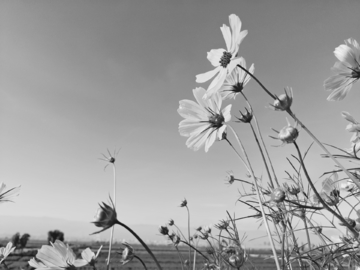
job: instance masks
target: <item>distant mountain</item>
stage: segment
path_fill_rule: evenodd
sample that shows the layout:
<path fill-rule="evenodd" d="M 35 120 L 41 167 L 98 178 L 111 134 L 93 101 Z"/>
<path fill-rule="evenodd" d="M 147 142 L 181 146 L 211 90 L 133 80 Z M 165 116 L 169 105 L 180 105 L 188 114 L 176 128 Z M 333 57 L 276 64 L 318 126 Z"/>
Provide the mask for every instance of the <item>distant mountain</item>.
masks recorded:
<path fill-rule="evenodd" d="M 110 229 L 100 234 L 89 235 L 101 229 L 86 221 L 75 221 L 57 218 L 45 217 L 29 217 L 7 216 L 2 216 L 0 224 L 0 238 L 11 238 L 17 231 L 21 234 L 26 233 L 30 234 L 32 240 L 46 240 L 48 231 L 57 229 L 65 233 L 65 241 L 104 241 L 108 240 L 110 233 Z M 138 224 L 126 224 L 130 227 L 147 243 L 156 244 L 164 244 L 169 243 L 158 231 L 158 226 L 154 225 Z M 269 240 L 266 235 L 266 231 L 262 229 L 256 230 L 239 231 L 240 236 L 248 235 L 244 243 L 246 247 L 257 248 L 270 248 L 269 244 Z M 123 228 L 116 226 L 114 237 L 115 241 L 121 241 L 125 240 L 130 243 L 137 243 L 136 239 Z M 306 243 L 306 237 L 305 232 L 296 232 L 296 236 L 299 240 L 299 243 Z M 319 243 L 318 238 L 311 231 L 311 240 L 313 244 Z M 331 230 L 326 230 L 329 237 L 338 235 L 337 231 Z M 181 228 L 182 232 L 187 236 L 187 228 Z M 214 231 L 215 236 L 218 233 Z"/>

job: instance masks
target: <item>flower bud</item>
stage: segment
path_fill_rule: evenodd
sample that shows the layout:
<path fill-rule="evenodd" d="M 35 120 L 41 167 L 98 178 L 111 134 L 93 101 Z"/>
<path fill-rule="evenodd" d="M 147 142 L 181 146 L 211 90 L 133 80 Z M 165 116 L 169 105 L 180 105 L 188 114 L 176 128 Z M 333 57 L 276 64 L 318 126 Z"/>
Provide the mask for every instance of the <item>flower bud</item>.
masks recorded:
<path fill-rule="evenodd" d="M 187 200 L 185 199 L 181 202 L 180 207 L 186 207 L 187 205 Z"/>
<path fill-rule="evenodd" d="M 305 209 L 297 209 L 294 211 L 293 212 L 294 215 L 300 217 L 298 218 L 304 219 L 305 217 Z"/>
<path fill-rule="evenodd" d="M 285 94 L 283 94 L 276 98 L 272 106 L 277 111 L 284 111 L 290 109 L 293 99 L 293 93 L 292 88 L 288 87 L 287 87 L 283 90 L 285 90 Z"/>
<path fill-rule="evenodd" d="M 345 220 L 348 224 L 349 225 L 353 228 L 357 225 L 356 224 L 355 220 L 348 218 L 344 218 Z M 347 225 L 343 222 L 339 222 L 339 225 L 341 226 L 345 226 Z"/>
<path fill-rule="evenodd" d="M 231 255 L 228 260 L 229 263 L 234 267 L 238 269 L 240 269 L 240 267 L 244 264 L 245 260 L 245 258 L 237 255 Z"/>
<path fill-rule="evenodd" d="M 173 226 L 174 224 L 174 220 L 172 219 L 170 219 L 168 223 L 169 226 Z"/>
<path fill-rule="evenodd" d="M 159 228 L 159 232 L 163 235 L 168 235 L 169 233 L 169 229 L 165 226 L 160 226 Z"/>
<path fill-rule="evenodd" d="M 284 191 L 280 188 L 276 188 L 276 190 L 275 188 L 271 195 L 271 200 L 277 203 L 283 202 L 285 199 L 286 195 Z"/>
<path fill-rule="evenodd" d="M 291 126 L 287 126 L 280 130 L 278 137 L 283 143 L 293 143 L 297 138 L 299 134 L 297 128 Z"/>
<path fill-rule="evenodd" d="M 300 193 L 300 188 L 295 186 L 290 186 L 292 187 L 287 187 L 287 190 L 290 194 L 295 196 Z"/>
<path fill-rule="evenodd" d="M 253 117 L 253 114 L 251 110 L 249 112 L 247 108 L 244 109 L 246 109 L 246 113 L 244 114 L 240 111 L 239 111 L 241 115 L 240 117 L 236 117 L 239 121 L 236 122 L 249 123 L 250 123 Z"/>
<path fill-rule="evenodd" d="M 104 228 L 100 231 L 93 233 L 94 234 L 104 231 L 116 224 L 117 220 L 117 214 L 115 208 L 112 207 L 103 202 L 103 206 L 99 205 L 100 207 L 97 212 L 94 218 L 92 223 L 94 223 L 96 227 L 101 227 Z"/>

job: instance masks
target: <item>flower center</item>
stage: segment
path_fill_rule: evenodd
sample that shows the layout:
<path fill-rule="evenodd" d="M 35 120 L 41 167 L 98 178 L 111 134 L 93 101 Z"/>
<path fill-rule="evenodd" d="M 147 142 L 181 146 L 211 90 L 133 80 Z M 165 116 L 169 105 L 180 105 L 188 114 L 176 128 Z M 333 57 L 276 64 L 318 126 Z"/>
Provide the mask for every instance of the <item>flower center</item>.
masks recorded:
<path fill-rule="evenodd" d="M 218 128 L 220 128 L 222 125 L 225 119 L 224 118 L 221 114 L 215 114 L 209 117 L 209 122 L 211 125 L 211 127 Z"/>
<path fill-rule="evenodd" d="M 221 67 L 222 65 L 225 69 L 229 63 L 230 63 L 232 55 L 231 53 L 225 51 L 224 50 L 223 55 L 220 60 L 219 62 L 221 65 Z"/>
<path fill-rule="evenodd" d="M 236 82 L 236 84 L 232 86 L 232 90 L 230 91 L 237 93 L 238 93 L 242 92 L 243 88 L 243 83 L 238 82 L 237 84 Z"/>
<path fill-rule="evenodd" d="M 360 78 L 360 69 L 358 66 L 357 68 L 352 70 L 351 77 L 354 78 Z"/>

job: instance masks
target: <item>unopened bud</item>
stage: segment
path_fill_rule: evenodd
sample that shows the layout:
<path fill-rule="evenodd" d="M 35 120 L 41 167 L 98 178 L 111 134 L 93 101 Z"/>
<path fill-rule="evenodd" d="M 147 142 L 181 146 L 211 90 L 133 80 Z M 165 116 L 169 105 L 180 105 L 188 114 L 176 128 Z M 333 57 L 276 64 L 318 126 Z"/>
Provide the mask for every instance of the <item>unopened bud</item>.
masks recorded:
<path fill-rule="evenodd" d="M 297 138 L 299 134 L 297 128 L 291 126 L 287 126 L 280 130 L 278 137 L 283 143 L 293 143 Z"/>
<path fill-rule="evenodd" d="M 276 111 L 284 111 L 290 109 L 293 99 L 293 92 L 291 87 L 286 87 L 285 90 L 285 94 L 283 94 L 276 98 L 272 106 Z"/>
<path fill-rule="evenodd" d="M 180 207 L 186 207 L 187 205 L 187 200 L 185 199 L 181 202 Z"/>
<path fill-rule="evenodd" d="M 104 231 L 116 224 L 117 220 L 117 214 L 115 208 L 114 208 L 110 206 L 105 203 L 102 205 L 99 204 L 100 207 L 95 215 L 92 223 L 94 223 L 96 227 L 100 227 L 104 228 L 100 231 L 93 233 L 94 234 Z"/>
<path fill-rule="evenodd" d="M 163 235 L 168 235 L 169 233 L 169 229 L 165 226 L 160 226 L 159 228 L 159 232 Z"/>
<path fill-rule="evenodd" d="M 271 200 L 277 203 L 283 202 L 285 199 L 286 195 L 283 189 L 279 188 L 276 188 L 271 194 Z"/>
<path fill-rule="evenodd" d="M 246 109 L 246 113 L 244 114 L 240 111 L 239 111 L 241 115 L 240 117 L 236 117 L 239 121 L 236 122 L 249 123 L 250 123 L 253 117 L 253 114 L 251 110 L 249 112 L 247 108 L 244 109 Z"/>

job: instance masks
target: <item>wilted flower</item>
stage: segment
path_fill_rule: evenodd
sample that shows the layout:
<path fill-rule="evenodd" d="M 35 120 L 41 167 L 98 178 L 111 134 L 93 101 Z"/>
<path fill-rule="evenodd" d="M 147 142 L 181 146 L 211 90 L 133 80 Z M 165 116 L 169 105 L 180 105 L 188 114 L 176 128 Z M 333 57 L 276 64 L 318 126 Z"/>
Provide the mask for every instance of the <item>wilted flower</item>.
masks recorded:
<path fill-rule="evenodd" d="M 230 223 L 230 221 L 220 220 L 218 224 L 215 224 L 215 227 L 220 230 L 226 230 L 228 227 Z"/>
<path fill-rule="evenodd" d="M 132 261 L 135 256 L 134 251 L 134 250 L 128 243 L 124 242 L 123 244 L 125 247 L 125 248 L 122 252 L 122 259 L 119 261 L 123 264 L 122 265 L 128 264 L 127 263 Z"/>
<path fill-rule="evenodd" d="M 97 212 L 92 223 L 93 223 L 98 227 L 102 227 L 103 229 L 97 232 L 91 233 L 94 234 L 99 233 L 108 229 L 117 223 L 117 214 L 115 208 L 110 206 L 103 202 L 103 206 L 99 205 L 100 207 Z"/>
<path fill-rule="evenodd" d="M 234 100 L 236 96 L 243 91 L 245 85 L 250 81 L 251 77 L 249 74 L 248 74 L 242 69 L 238 67 L 235 67 L 231 73 L 227 76 L 225 81 L 223 85 L 220 89 L 219 91 L 223 99 L 225 99 L 230 98 L 228 99 L 234 98 Z M 244 58 L 240 56 L 240 62 L 239 64 L 246 69 L 246 62 Z M 249 71 L 252 75 L 254 72 L 254 64 L 252 64 L 249 70 Z"/>
<path fill-rule="evenodd" d="M 186 146 L 196 151 L 205 143 L 205 152 L 207 152 L 217 138 L 222 141 L 223 135 L 226 129 L 226 122 L 230 121 L 231 117 L 230 111 L 231 109 L 231 104 L 221 110 L 222 100 L 219 93 L 214 94 L 213 96 L 205 100 L 202 98 L 206 91 L 202 88 L 197 88 L 192 91 L 197 102 L 189 100 L 181 100 L 178 112 L 184 119 L 179 124 L 179 131 L 181 136 L 189 137 L 186 142 Z"/>
<path fill-rule="evenodd" d="M 14 245 L 14 248 L 12 242 L 7 242 L 9 243 L 5 246 L 7 247 L 1 247 L 0 250 L 0 265 L 8 256 L 8 255 L 14 251 L 16 247 Z"/>
<path fill-rule="evenodd" d="M 341 184 L 340 187 L 342 189 L 348 192 L 352 192 L 356 187 L 355 183 L 350 179 L 347 179 L 347 181 Z"/>
<path fill-rule="evenodd" d="M 207 58 L 215 68 L 215 69 L 205 73 L 196 76 L 196 82 L 203 83 L 207 81 L 216 76 L 213 80 L 209 86 L 206 94 L 206 98 L 211 96 L 218 91 L 223 84 L 226 78 L 241 61 L 237 56 L 240 44 L 245 36 L 247 35 L 247 30 L 241 31 L 241 22 L 238 16 L 233 14 L 229 16 L 229 20 L 231 29 L 231 32 L 229 26 L 224 25 L 220 28 L 222 32 L 226 44 L 227 50 L 223 49 L 214 49 L 207 53 Z"/>
<path fill-rule="evenodd" d="M 286 87 L 284 90 L 285 94 L 281 94 L 280 96 L 275 98 L 273 105 L 270 104 L 274 110 L 279 111 L 285 111 L 289 109 L 290 109 L 291 106 L 293 101 L 293 91 L 291 87 Z"/>
<path fill-rule="evenodd" d="M 354 220 L 350 218 L 344 218 L 344 219 L 348 224 L 349 225 L 354 228 L 356 225 L 356 224 L 355 220 Z M 339 222 L 339 225 L 341 226 L 345 226 L 347 225 L 343 222 Z"/>
<path fill-rule="evenodd" d="M 246 113 L 244 114 L 240 111 L 239 111 L 241 115 L 240 117 L 236 117 L 239 121 L 236 122 L 249 123 L 250 123 L 253 117 L 253 111 L 252 113 L 251 108 L 249 112 L 247 108 L 244 109 L 246 109 Z"/>
<path fill-rule="evenodd" d="M 168 235 L 169 234 L 169 230 L 167 226 L 160 226 L 159 228 L 159 232 L 163 235 Z"/>
<path fill-rule="evenodd" d="M 277 203 L 283 202 L 285 200 L 286 194 L 284 190 L 280 188 L 275 188 L 271 194 L 271 200 Z"/>
<path fill-rule="evenodd" d="M 96 262 L 96 260 L 99 255 L 102 248 L 102 244 L 95 255 L 94 251 L 93 253 L 90 248 L 86 248 L 86 249 L 82 251 L 81 256 L 90 266 L 94 266 Z"/>
<path fill-rule="evenodd" d="M 339 101 L 343 99 L 351 89 L 353 83 L 360 79 L 360 47 L 356 40 L 350 38 L 345 40 L 345 44 L 343 44 L 336 48 L 334 52 L 339 61 L 335 63 L 334 67 L 332 69 L 334 73 L 332 76 L 325 80 L 324 85 L 326 91 L 333 91 L 326 100 L 333 101 Z"/>
<path fill-rule="evenodd" d="M 288 125 L 281 129 L 280 132 L 277 131 L 273 129 L 276 132 L 278 132 L 278 136 L 277 138 L 272 136 L 270 136 L 271 138 L 282 141 L 282 144 L 279 146 L 282 146 L 286 144 L 293 143 L 295 142 L 299 134 L 299 132 L 296 126 L 297 126 L 297 123 L 294 127 L 290 125 L 289 121 L 288 124 Z"/>
<path fill-rule="evenodd" d="M 86 265 L 89 263 L 84 259 L 76 259 L 76 255 L 69 246 L 58 240 L 51 244 L 51 246 L 47 245 L 43 245 L 36 255 L 36 259 L 32 258 L 29 262 L 29 265 L 37 269 L 44 269 L 44 268 L 48 270 L 53 269 L 74 269 L 77 267 L 81 267 Z"/>
<path fill-rule="evenodd" d="M 187 200 L 185 199 L 181 202 L 180 207 L 186 207 L 187 205 Z"/>
<path fill-rule="evenodd" d="M 10 189 L 6 191 L 5 190 L 6 185 L 3 183 L 1 183 L 0 188 L 0 203 L 9 202 L 11 202 L 13 198 L 19 195 L 19 193 L 21 186 L 15 187 Z"/>

